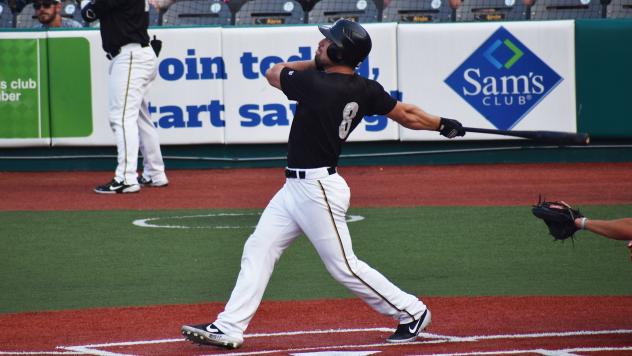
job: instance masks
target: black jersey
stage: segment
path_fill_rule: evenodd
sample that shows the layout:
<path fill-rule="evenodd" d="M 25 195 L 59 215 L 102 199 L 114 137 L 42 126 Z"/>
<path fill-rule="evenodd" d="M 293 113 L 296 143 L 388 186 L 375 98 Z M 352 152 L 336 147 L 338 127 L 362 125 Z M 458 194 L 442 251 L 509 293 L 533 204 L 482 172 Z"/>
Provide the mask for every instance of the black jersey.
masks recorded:
<path fill-rule="evenodd" d="M 130 43 L 138 43 L 146 46 L 149 42 L 149 36 L 147 31 L 149 23 L 149 4 L 147 0 L 93 0 L 93 8 L 100 22 L 100 30 L 102 41 L 102 46 L 105 51 L 109 53 L 117 52 L 123 46 Z"/>
<path fill-rule="evenodd" d="M 328 73 L 314 70 L 295 71 L 285 67 L 280 74 L 281 89 L 288 98 L 298 102 L 291 128 L 288 145 L 288 167 L 299 168 L 333 167 L 337 165 L 342 143 L 347 139 L 349 135 L 366 115 L 385 115 L 396 106 L 396 100 L 389 95 L 378 82 L 353 74 Z"/>

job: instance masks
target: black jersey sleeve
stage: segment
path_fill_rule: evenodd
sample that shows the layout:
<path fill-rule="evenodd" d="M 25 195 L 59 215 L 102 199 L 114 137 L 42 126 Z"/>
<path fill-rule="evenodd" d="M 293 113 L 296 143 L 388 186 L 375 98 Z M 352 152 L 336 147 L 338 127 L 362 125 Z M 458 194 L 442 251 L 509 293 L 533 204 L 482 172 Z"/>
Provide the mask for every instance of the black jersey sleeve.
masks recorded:
<path fill-rule="evenodd" d="M 379 115 L 384 115 L 388 113 L 396 106 L 397 100 L 384 90 L 381 84 L 375 81 L 372 81 L 372 85 L 370 87 L 371 95 L 372 99 L 371 102 L 373 105 L 372 112 Z"/>
<path fill-rule="evenodd" d="M 130 0 L 95 0 L 93 3 L 94 10 L 99 14 L 102 13 L 107 12 L 111 10 L 122 6 L 126 4 Z"/>
<path fill-rule="evenodd" d="M 281 70 L 280 78 L 281 88 L 283 92 L 290 100 L 301 101 L 305 98 L 308 98 L 312 96 L 313 88 L 313 76 L 315 72 L 310 70 L 300 71 L 293 70 L 286 67 Z"/>

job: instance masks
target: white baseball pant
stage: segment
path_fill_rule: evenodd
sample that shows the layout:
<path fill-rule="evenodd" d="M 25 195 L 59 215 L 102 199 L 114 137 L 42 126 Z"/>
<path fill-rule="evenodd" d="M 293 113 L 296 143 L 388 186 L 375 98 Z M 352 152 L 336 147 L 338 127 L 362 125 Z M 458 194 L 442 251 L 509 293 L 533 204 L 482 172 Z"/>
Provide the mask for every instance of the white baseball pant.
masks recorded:
<path fill-rule="evenodd" d="M 156 76 L 157 72 L 157 59 L 151 47 L 142 47 L 138 44 L 133 43 L 121 47 L 121 51 L 111 62 L 109 72 L 109 116 L 110 124 L 116 139 L 118 164 L 115 173 L 115 178 L 127 184 L 137 184 L 138 151 L 141 150 L 143 156 L 144 176 L 155 181 L 166 181 L 165 169 L 161 152 L 158 133 L 150 118 L 146 97 L 149 86 Z"/>
<path fill-rule="evenodd" d="M 305 179 L 288 178 L 284 186 L 273 198 L 265 209 L 254 232 L 245 243 L 241 263 L 241 269 L 235 286 L 223 312 L 219 314 L 214 324 L 227 335 L 240 338 L 257 310 L 274 267 L 281 255 L 303 231 L 315 248 L 333 278 L 348 288 L 378 312 L 404 323 L 410 322 L 426 310 L 425 304 L 412 295 L 404 292 L 378 272 L 356 257 L 352 249 L 352 242 L 346 222 L 346 214 L 350 201 L 350 190 L 345 180 L 336 173 L 329 175 L 327 168 L 305 169 L 306 175 Z"/>

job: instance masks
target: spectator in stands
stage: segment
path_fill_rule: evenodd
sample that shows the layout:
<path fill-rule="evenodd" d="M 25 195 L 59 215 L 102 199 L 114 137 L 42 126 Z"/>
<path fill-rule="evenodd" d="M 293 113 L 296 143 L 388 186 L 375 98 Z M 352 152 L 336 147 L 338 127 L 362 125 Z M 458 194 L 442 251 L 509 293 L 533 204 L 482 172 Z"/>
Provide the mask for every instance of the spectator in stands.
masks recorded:
<path fill-rule="evenodd" d="M 32 28 L 56 28 L 60 27 L 71 28 L 80 28 L 84 26 L 75 20 L 67 18 L 61 16 L 62 5 L 60 0 L 35 0 L 33 4 L 39 23 L 35 24 Z"/>
<path fill-rule="evenodd" d="M 164 11 L 168 9 L 174 2 L 175 4 L 175 0 L 149 0 L 149 3 L 155 7 L 158 11 Z"/>

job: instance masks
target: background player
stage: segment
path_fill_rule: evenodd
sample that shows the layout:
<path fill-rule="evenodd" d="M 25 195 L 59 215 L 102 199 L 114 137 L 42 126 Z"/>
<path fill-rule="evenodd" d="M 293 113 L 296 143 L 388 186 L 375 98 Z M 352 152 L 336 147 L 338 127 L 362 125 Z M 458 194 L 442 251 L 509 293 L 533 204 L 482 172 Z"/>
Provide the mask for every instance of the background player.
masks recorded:
<path fill-rule="evenodd" d="M 109 182 L 94 189 L 96 193 L 110 194 L 139 192 L 141 184 L 149 186 L 163 187 L 168 185 L 157 132 L 149 115 L 146 96 L 150 84 L 157 75 L 157 53 L 150 46 L 149 36 L 147 31 L 149 22 L 149 4 L 147 0 L 130 0 L 124 1 L 102 0 L 93 0 L 82 8 L 82 16 L 86 22 L 100 21 L 100 32 L 102 40 L 102 46 L 111 61 L 109 75 L 109 119 L 117 144 L 117 165 L 114 178 Z M 138 179 L 137 172 L 138 155 L 139 147 L 143 155 L 144 168 L 142 176 Z"/>
<path fill-rule="evenodd" d="M 378 312 L 400 321 L 397 330 L 386 341 L 395 343 L 412 341 L 431 321 L 431 311 L 416 297 L 401 290 L 381 274 L 355 256 L 345 218 L 350 200 L 350 189 L 336 170 L 342 144 L 364 116 L 378 114 L 387 116 L 405 127 L 418 130 L 438 130 L 446 137 L 464 136 L 465 132 L 459 122 L 429 114 L 414 105 L 398 102 L 388 94 L 378 82 L 361 77 L 353 71 L 368 55 L 372 46 L 370 36 L 360 24 L 346 20 L 339 20 L 331 26 L 318 27 L 326 38 L 320 41 L 314 60 L 277 64 L 267 71 L 266 77 L 270 85 L 281 90 L 291 100 L 296 100 L 298 104 L 290 132 L 285 185 L 272 199 L 264 211 L 254 232 L 245 243 L 239 275 L 234 289 L 224 310 L 212 324 L 185 325 L 180 329 L 186 338 L 196 343 L 235 348 L 243 344 L 243 334 L 259 305 L 275 264 L 287 247 L 302 233 L 311 241 L 332 277 L 344 285 Z"/>

